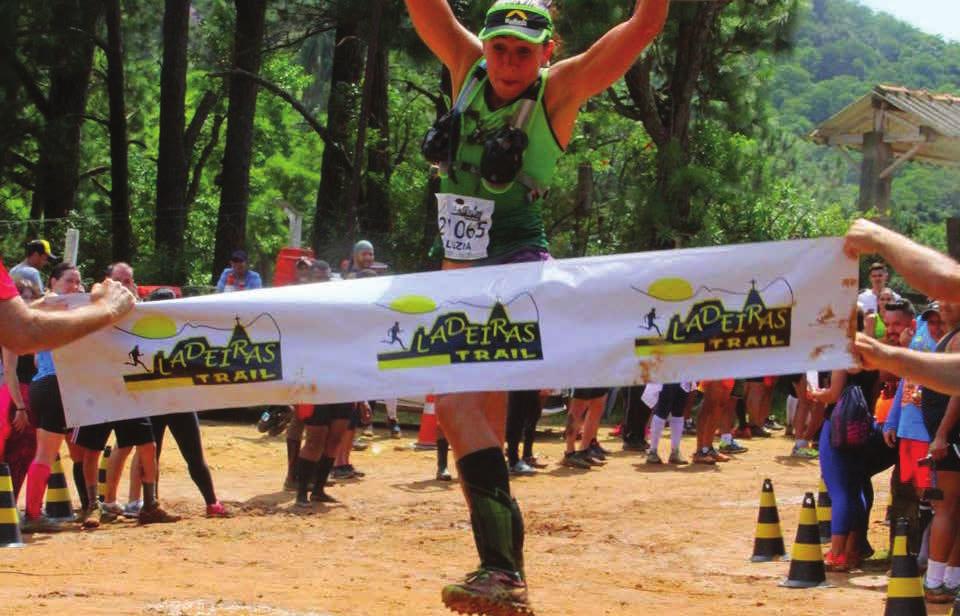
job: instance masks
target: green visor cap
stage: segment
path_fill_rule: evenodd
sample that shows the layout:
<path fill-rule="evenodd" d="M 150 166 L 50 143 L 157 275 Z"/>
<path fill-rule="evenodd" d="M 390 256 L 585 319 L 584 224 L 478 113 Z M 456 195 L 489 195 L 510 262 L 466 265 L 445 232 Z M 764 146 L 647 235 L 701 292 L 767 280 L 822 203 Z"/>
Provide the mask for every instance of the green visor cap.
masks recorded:
<path fill-rule="evenodd" d="M 517 38 L 536 44 L 542 43 L 550 39 L 552 35 L 553 25 L 549 12 L 538 7 L 518 4 L 501 4 L 493 6 L 487 13 L 484 26 L 479 34 L 479 38 L 484 41 L 499 36 L 509 36 Z"/>

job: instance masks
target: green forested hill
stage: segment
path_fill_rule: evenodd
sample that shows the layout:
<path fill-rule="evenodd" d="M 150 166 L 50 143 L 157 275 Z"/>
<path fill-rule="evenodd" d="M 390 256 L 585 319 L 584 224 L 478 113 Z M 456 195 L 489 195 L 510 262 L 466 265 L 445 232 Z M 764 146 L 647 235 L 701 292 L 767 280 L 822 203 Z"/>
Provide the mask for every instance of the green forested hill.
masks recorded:
<path fill-rule="evenodd" d="M 940 37 L 927 34 L 884 13 L 879 13 L 852 0 L 813 0 L 801 9 L 793 52 L 778 57 L 770 94 L 780 128 L 796 136 L 806 135 L 820 122 L 836 113 L 881 83 L 960 95 L 960 44 L 946 42 Z M 945 216 L 960 215 L 960 173 L 915 163 L 899 172 L 894 182 L 892 204 L 895 219 L 909 230 L 939 244 L 940 222 Z M 820 161 L 840 158 L 822 147 L 802 147 L 805 157 Z M 855 170 L 848 175 L 848 183 L 855 186 L 858 176 Z"/>

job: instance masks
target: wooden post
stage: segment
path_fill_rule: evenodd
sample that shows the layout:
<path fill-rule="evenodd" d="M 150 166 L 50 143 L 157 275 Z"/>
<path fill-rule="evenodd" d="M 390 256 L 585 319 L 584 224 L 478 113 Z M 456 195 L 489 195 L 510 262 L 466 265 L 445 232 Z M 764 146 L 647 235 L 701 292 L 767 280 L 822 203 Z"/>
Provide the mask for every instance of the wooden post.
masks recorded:
<path fill-rule="evenodd" d="M 946 236 L 948 251 L 949 255 L 956 260 L 960 261 L 960 218 L 954 217 L 946 219 Z"/>
<path fill-rule="evenodd" d="M 892 180 L 892 176 L 881 177 L 882 172 L 890 165 L 893 160 L 892 147 L 884 142 L 884 135 L 881 131 L 864 132 L 863 139 L 859 201 L 858 205 L 861 211 L 866 211 L 872 208 L 876 209 L 878 213 L 885 215 L 889 213 L 889 208 Z"/>

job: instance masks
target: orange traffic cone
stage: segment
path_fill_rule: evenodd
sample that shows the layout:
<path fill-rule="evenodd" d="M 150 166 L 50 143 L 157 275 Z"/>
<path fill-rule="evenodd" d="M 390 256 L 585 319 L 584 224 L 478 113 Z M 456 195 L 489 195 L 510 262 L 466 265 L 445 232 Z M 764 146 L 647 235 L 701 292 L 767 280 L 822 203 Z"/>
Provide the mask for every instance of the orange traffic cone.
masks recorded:
<path fill-rule="evenodd" d="M 917 564 L 916 556 L 908 554 L 908 544 L 909 522 L 904 518 L 897 519 L 891 566 L 891 574 L 888 581 L 887 598 L 884 616 L 926 616 L 926 611 L 923 584 Z"/>
<path fill-rule="evenodd" d="M 9 466 L 5 463 L 0 463 L 0 547 L 23 547 L 18 514 L 14 497 L 12 481 Z"/>
<path fill-rule="evenodd" d="M 51 521 L 60 522 L 66 522 L 75 520 L 69 491 L 59 455 L 55 459 L 47 484 L 46 499 L 44 513 Z"/>
<path fill-rule="evenodd" d="M 804 496 L 795 543 L 792 548 L 790 566 L 788 578 L 780 585 L 791 588 L 810 588 L 824 585 L 826 581 L 826 573 L 821 549 L 814 494 L 808 491 Z"/>
<path fill-rule="evenodd" d="M 772 482 L 770 479 L 764 479 L 762 487 L 759 510 L 752 562 L 766 562 L 783 557 L 786 553 Z"/>
<path fill-rule="evenodd" d="M 436 449 L 437 433 L 437 420 L 436 415 L 435 396 L 432 394 L 426 396 L 423 411 L 421 417 L 418 439 L 413 447 L 418 450 L 429 450 Z"/>
<path fill-rule="evenodd" d="M 98 470 L 98 479 L 97 492 L 99 502 L 105 502 L 107 491 L 107 477 L 110 455 L 111 457 L 112 449 L 108 444 L 105 448 L 101 457 Z"/>

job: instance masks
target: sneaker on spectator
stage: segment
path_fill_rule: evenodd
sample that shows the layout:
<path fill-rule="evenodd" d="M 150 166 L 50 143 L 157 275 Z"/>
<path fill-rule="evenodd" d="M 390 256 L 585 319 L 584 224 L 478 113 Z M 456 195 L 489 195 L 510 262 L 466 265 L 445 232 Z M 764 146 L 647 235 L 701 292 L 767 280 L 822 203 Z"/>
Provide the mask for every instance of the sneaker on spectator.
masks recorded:
<path fill-rule="evenodd" d="M 124 509 L 119 504 L 115 503 L 100 503 L 100 521 L 104 523 L 110 523 L 115 521 L 124 514 Z"/>
<path fill-rule="evenodd" d="M 98 528 L 100 525 L 99 512 L 100 514 L 99 503 L 95 503 L 88 507 L 80 509 L 78 520 L 81 528 L 89 530 Z"/>
<path fill-rule="evenodd" d="M 592 467 L 587 461 L 579 457 L 576 452 L 569 452 L 564 454 L 563 458 L 560 462 L 561 465 L 573 468 L 584 469 L 588 469 Z"/>
<path fill-rule="evenodd" d="M 649 443 L 642 439 L 625 439 L 623 442 L 623 451 L 634 451 L 642 453 L 650 449 Z"/>
<path fill-rule="evenodd" d="M 452 481 L 452 476 L 446 468 L 441 468 L 443 469 L 438 469 L 436 476 L 436 480 L 441 481 Z"/>
<path fill-rule="evenodd" d="M 668 460 L 669 464 L 674 465 L 685 465 L 689 464 L 688 460 L 683 457 L 678 450 L 672 450 Z"/>
<path fill-rule="evenodd" d="M 763 427 L 752 425 L 749 428 L 752 437 L 768 438 L 772 437 L 772 434 L 763 428 Z"/>
<path fill-rule="evenodd" d="M 781 431 L 785 429 L 785 427 L 779 423 L 773 415 L 769 415 L 763 427 L 767 430 L 772 431 Z"/>
<path fill-rule="evenodd" d="M 718 451 L 725 454 L 741 454 L 747 452 L 748 448 L 742 446 L 735 440 L 730 441 L 732 442 L 726 443 L 721 443 L 718 448 Z"/>
<path fill-rule="evenodd" d="M 176 515 L 170 514 L 156 504 L 151 507 L 142 507 L 138 516 L 138 524 L 142 525 L 162 523 L 174 523 L 180 521 L 181 517 Z"/>
<path fill-rule="evenodd" d="M 522 458 L 528 465 L 535 469 L 543 469 L 548 467 L 547 463 L 542 462 L 535 456 L 531 456 Z"/>
<path fill-rule="evenodd" d="M 928 603 L 939 604 L 944 604 L 953 603 L 956 599 L 956 594 L 950 592 L 944 584 L 941 584 L 935 587 L 929 587 L 924 579 L 923 587 L 925 599 Z"/>
<path fill-rule="evenodd" d="M 654 464 L 658 465 L 663 464 L 662 460 L 659 456 L 656 450 L 651 449 L 648 453 L 646 459 L 646 464 Z"/>
<path fill-rule="evenodd" d="M 818 451 L 814 449 L 807 447 L 801 447 L 795 444 L 791 452 L 791 457 L 807 459 L 817 459 L 819 455 Z"/>
<path fill-rule="evenodd" d="M 354 441 L 352 447 L 354 451 L 362 451 L 367 449 L 369 445 L 358 437 Z"/>
<path fill-rule="evenodd" d="M 579 451 L 574 454 L 587 462 L 591 466 L 604 466 L 605 462 L 601 459 L 594 456 L 589 449 Z"/>
<path fill-rule="evenodd" d="M 729 462 L 731 459 L 731 457 L 723 453 L 718 452 L 717 450 L 711 447 L 708 453 L 718 462 Z"/>
<path fill-rule="evenodd" d="M 713 465 L 717 464 L 717 459 L 711 455 L 710 451 L 699 450 L 693 455 L 692 460 L 694 464 Z"/>
<path fill-rule="evenodd" d="M 218 501 L 206 506 L 206 516 L 212 518 L 224 518 L 231 517 L 229 512 L 221 502 Z"/>
<path fill-rule="evenodd" d="M 523 460 L 519 460 L 517 463 L 510 467 L 510 473 L 514 475 L 523 476 L 530 476 L 534 475 L 538 472 Z"/>
<path fill-rule="evenodd" d="M 608 452 L 597 445 L 591 444 L 585 451 L 593 458 L 602 461 L 606 461 L 606 454 L 610 452 Z"/>
<path fill-rule="evenodd" d="M 68 528 L 65 523 L 52 520 L 46 516 L 42 515 L 36 518 L 28 518 L 25 514 L 20 524 L 21 532 L 25 534 L 42 533 L 51 533 L 64 531 Z"/>
<path fill-rule="evenodd" d="M 143 504 L 144 503 L 140 500 L 128 502 L 123 508 L 123 517 L 131 519 L 136 519 L 141 511 Z"/>

